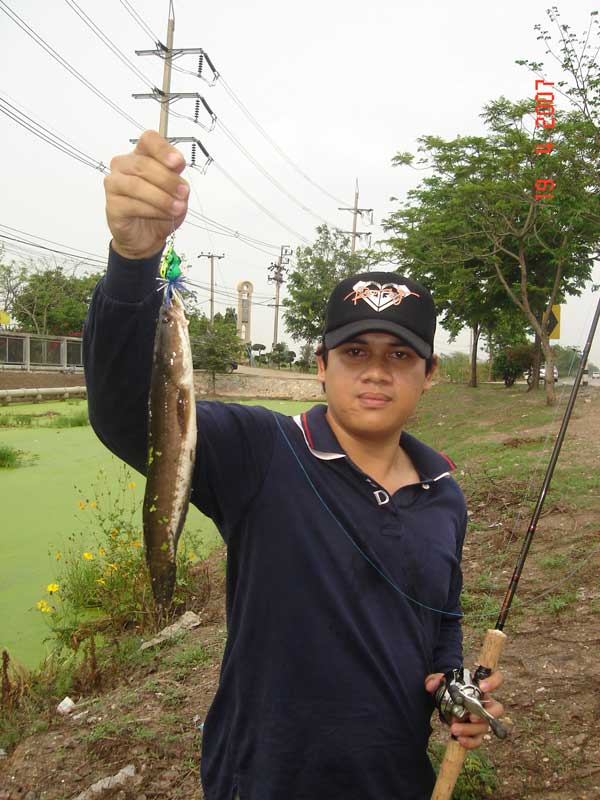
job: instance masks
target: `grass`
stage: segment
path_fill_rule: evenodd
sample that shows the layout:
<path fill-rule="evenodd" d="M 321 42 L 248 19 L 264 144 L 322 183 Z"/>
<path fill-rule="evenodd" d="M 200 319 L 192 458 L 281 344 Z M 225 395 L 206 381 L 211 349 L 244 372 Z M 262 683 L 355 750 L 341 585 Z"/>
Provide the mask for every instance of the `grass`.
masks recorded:
<path fill-rule="evenodd" d="M 21 462 L 21 458 L 20 451 L 13 447 L 6 445 L 0 444 L 0 468 L 15 468 L 19 466 Z"/>

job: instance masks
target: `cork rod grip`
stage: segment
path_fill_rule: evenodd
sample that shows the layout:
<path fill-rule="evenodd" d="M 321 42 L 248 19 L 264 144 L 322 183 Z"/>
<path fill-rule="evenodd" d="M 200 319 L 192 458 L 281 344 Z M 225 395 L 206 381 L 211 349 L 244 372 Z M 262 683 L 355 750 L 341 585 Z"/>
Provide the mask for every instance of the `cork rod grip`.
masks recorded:
<path fill-rule="evenodd" d="M 450 739 L 447 746 L 434 789 L 431 800 L 451 800 L 453 790 L 462 768 L 467 752 L 456 740 Z M 486 633 L 479 657 L 479 664 L 493 671 L 497 667 L 507 636 L 502 632 L 491 628 Z"/>

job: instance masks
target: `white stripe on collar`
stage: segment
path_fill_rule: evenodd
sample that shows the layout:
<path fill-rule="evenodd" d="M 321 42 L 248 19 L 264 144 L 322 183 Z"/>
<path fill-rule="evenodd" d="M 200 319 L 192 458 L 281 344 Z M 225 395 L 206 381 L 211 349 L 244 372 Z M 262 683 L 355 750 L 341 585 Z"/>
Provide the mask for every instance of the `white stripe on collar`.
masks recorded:
<path fill-rule="evenodd" d="M 302 433 L 307 447 L 314 456 L 322 460 L 333 460 L 342 458 L 346 458 L 346 455 L 342 453 L 327 452 L 316 450 L 315 448 L 311 447 L 302 424 L 301 415 L 297 415 L 293 417 L 294 421 L 300 429 Z"/>

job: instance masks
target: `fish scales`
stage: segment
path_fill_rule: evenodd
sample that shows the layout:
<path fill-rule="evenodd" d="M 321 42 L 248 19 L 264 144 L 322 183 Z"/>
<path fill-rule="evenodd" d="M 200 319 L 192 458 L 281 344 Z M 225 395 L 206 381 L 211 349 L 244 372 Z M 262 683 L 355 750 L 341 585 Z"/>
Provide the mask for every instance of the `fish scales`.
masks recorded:
<path fill-rule="evenodd" d="M 192 358 L 187 322 L 182 301 L 177 292 L 173 291 L 170 305 L 164 299 L 160 309 L 155 338 L 149 405 L 148 458 L 147 478 L 143 509 L 143 522 L 145 551 L 155 603 L 165 608 L 171 603 L 175 585 L 177 545 L 188 509 L 194 465 L 197 430 Z"/>

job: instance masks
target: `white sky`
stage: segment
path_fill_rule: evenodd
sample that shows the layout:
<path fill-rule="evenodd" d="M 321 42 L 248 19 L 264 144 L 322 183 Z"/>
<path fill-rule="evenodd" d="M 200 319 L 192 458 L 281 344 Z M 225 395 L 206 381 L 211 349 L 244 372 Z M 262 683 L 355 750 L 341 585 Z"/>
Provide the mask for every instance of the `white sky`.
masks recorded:
<path fill-rule="evenodd" d="M 225 80 L 282 149 L 315 181 L 350 205 L 356 176 L 360 182 L 360 206 L 374 208 L 377 223 L 394 208 L 390 196 L 403 197 L 420 175 L 407 168 L 390 167 L 396 151 L 415 151 L 417 137 L 426 133 L 450 137 L 483 131 L 479 114 L 484 103 L 503 94 L 514 100 L 534 94 L 534 76 L 514 63 L 517 58 L 544 58 L 533 25 L 546 20 L 547 0 L 505 0 L 501 5 L 472 0 L 447 3 L 442 0 L 371 0 L 370 4 L 346 0 L 287 2 L 265 0 L 206 3 L 176 0 L 175 47 L 204 47 Z M 0 223 L 103 256 L 108 244 L 101 174 L 65 156 L 0 114 L 3 158 Z M 2 13 L 0 17 L 0 95 L 105 165 L 113 155 L 127 151 L 138 131 L 64 70 Z M 131 93 L 150 91 L 87 28 L 64 0 L 6 0 L 9 6 L 77 70 L 144 127 L 158 128 L 158 104 L 131 98 Z M 332 223 L 350 230 L 352 217 L 293 170 L 258 133 L 218 82 L 215 87 L 174 71 L 172 91 L 200 91 L 219 118 L 256 159 L 305 206 Z M 234 146 L 219 128 L 209 133 L 182 119 L 171 118 L 169 135 L 197 135 L 218 164 L 291 229 L 312 242 L 318 221 L 281 194 Z M 258 303 L 268 303 L 274 287 L 267 283 L 267 268 L 273 257 L 232 239 L 184 225 L 177 237 L 177 249 L 192 259 L 194 280 L 208 282 L 209 261 L 195 259 L 202 250 L 227 254 L 216 270 L 218 291 L 231 291 L 241 279 L 253 282 Z M 302 242 L 255 207 L 213 164 L 206 175 L 185 172 L 194 185 L 190 206 L 229 227 L 274 245 L 296 246 Z M 154 46 L 118 0 L 77 0 L 80 7 L 157 87 L 162 84 L 162 62 L 154 57 L 136 57 L 133 51 Z M 583 346 L 596 299 L 588 288 L 581 299 L 570 301 L 563 309 L 561 345 Z M 130 0 L 149 27 L 165 41 L 167 0 Z M 252 339 L 270 345 L 273 332 L 273 307 L 254 305 Z M 589 0 L 573 0 L 564 6 L 563 20 L 581 33 L 595 4 Z M 437 351 L 467 350 L 467 332 L 450 347 L 438 336 Z M 193 116 L 193 100 L 176 103 L 174 111 Z M 195 71 L 196 55 L 176 62 Z M 216 310 L 235 303 L 218 293 Z M 592 359 L 600 363 L 600 335 L 592 351 Z M 280 327 L 279 339 L 298 349 Z M 373 227 L 374 241 L 382 233 Z"/>

